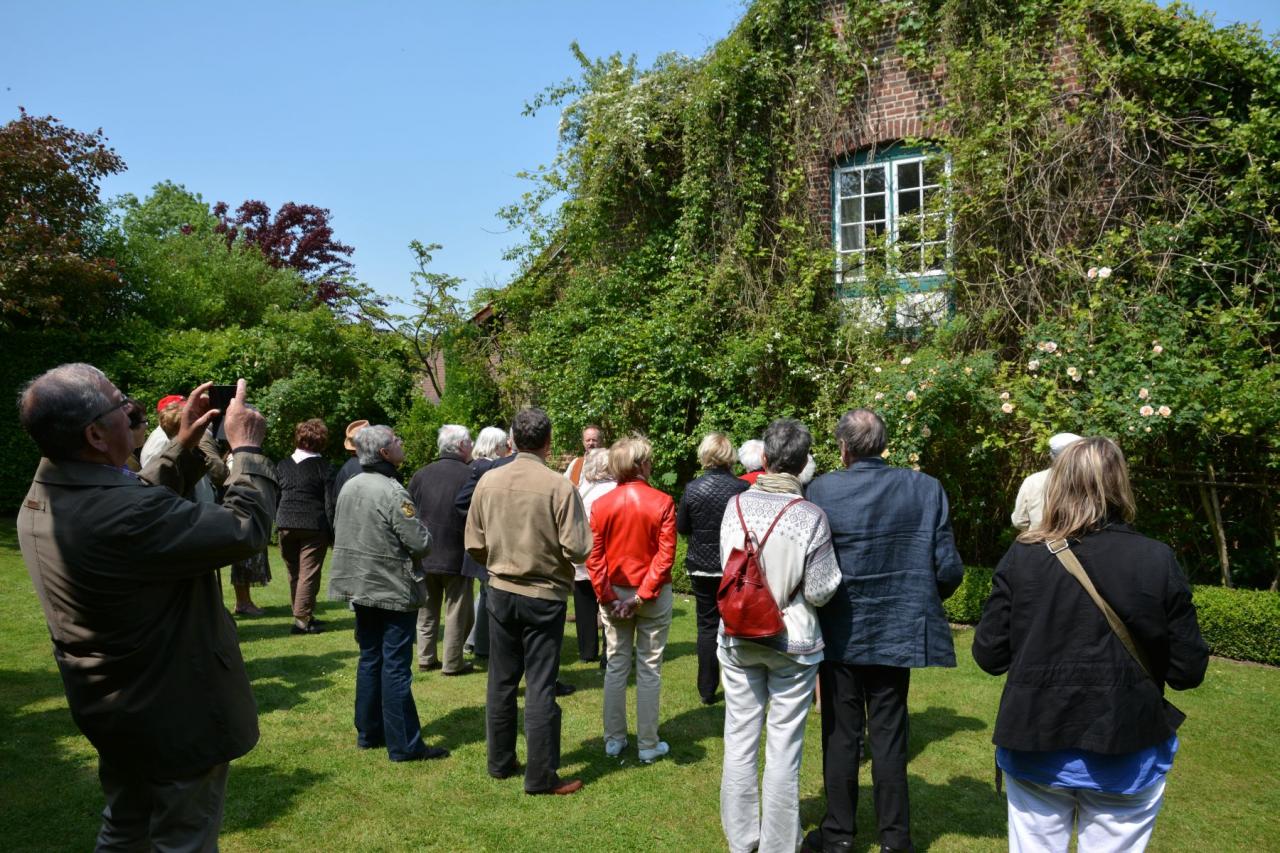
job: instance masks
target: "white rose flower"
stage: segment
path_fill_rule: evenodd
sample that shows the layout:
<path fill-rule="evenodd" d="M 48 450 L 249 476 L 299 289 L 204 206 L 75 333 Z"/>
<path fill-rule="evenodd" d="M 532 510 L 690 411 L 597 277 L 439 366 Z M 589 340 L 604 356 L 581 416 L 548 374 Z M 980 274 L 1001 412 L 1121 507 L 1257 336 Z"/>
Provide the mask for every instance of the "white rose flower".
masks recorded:
<path fill-rule="evenodd" d="M 900 363 L 904 366 L 909 365 L 913 362 L 911 357 L 904 357 Z"/>
<path fill-rule="evenodd" d="M 1006 414 L 1011 414 L 1014 410 L 1014 405 L 1006 401 L 1001 407 L 1001 411 Z"/>
<path fill-rule="evenodd" d="M 999 396 L 1000 399 L 1006 401 L 1010 399 L 1010 393 L 1007 391 L 1003 391 Z"/>
<path fill-rule="evenodd" d="M 1139 399 L 1143 400 L 1147 400 L 1149 397 L 1149 390 L 1145 387 L 1141 387 L 1138 393 Z"/>
<path fill-rule="evenodd" d="M 882 368 L 880 366 L 876 366 L 873 368 L 873 372 L 878 374 L 882 372 Z"/>
<path fill-rule="evenodd" d="M 922 427 L 921 432 L 922 437 L 928 438 L 932 435 L 931 430 L 927 425 Z"/>
<path fill-rule="evenodd" d="M 1162 417 L 1169 417 L 1172 413 L 1170 407 L 1166 405 L 1162 405 L 1156 412 Z"/>
<path fill-rule="evenodd" d="M 1048 341 L 1044 343 L 1044 351 L 1050 353 L 1054 353 L 1058 349 L 1058 345 L 1053 341 Z"/>
<path fill-rule="evenodd" d="M 1089 279 L 1093 279 L 1097 278 L 1098 274 L 1098 269 L 1095 267 L 1090 267 L 1086 274 Z"/>
<path fill-rule="evenodd" d="M 1156 355 L 1160 354 L 1165 350 L 1162 346 L 1158 344 L 1153 346 L 1152 352 Z"/>
<path fill-rule="evenodd" d="M 1105 279 L 1109 278 L 1112 272 L 1111 268 L 1105 266 L 1097 270 L 1097 275 L 1099 279 Z"/>
<path fill-rule="evenodd" d="M 1149 405 L 1145 405 L 1140 408 L 1139 412 L 1141 416 L 1145 417 L 1149 417 L 1153 415 L 1156 411 Z"/>
<path fill-rule="evenodd" d="M 907 401 L 914 401 L 917 399 L 917 395 L 914 390 L 910 390 L 906 392 L 905 397 Z"/>
<path fill-rule="evenodd" d="M 1037 371 L 1040 366 L 1040 361 L 1037 359 L 1031 359 L 1027 364 L 1027 369 L 1032 372 Z"/>

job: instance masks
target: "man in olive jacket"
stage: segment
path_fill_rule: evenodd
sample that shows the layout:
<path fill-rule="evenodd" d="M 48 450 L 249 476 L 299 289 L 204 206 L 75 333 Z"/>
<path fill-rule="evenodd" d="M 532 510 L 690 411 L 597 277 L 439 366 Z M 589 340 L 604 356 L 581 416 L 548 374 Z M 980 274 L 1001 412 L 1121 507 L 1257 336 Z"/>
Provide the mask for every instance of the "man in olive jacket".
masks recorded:
<path fill-rule="evenodd" d="M 245 407 L 243 379 L 226 413 L 226 435 L 237 457 L 223 505 L 193 503 L 178 496 L 206 470 L 196 446 L 213 416 L 203 384 L 187 400 L 178 434 L 157 460 L 135 476 L 123 468 L 133 447 L 128 400 L 98 369 L 84 363 L 56 367 L 29 383 L 19 399 L 20 421 L 43 455 L 18 517 L 19 544 L 46 618 L 73 719 L 99 752 L 99 773 L 106 800 L 98 848 L 216 850 L 229 761 L 248 752 L 258 740 L 257 711 L 231 619 L 224 606 L 215 570 L 267 547 L 276 495 L 273 467 L 259 448 L 266 426 L 261 414 Z"/>
<path fill-rule="evenodd" d="M 836 435 L 845 469 L 826 474 L 810 485 L 807 497 L 826 513 L 842 578 L 839 590 L 818 612 L 826 648 L 820 665 L 824 783 L 828 808 L 819 828 L 805 839 L 809 850 L 842 851 L 852 847 L 858 795 L 858 761 L 865 722 L 872 759 L 873 792 L 882 851 L 912 850 L 906 769 L 908 732 L 907 699 L 911 667 L 955 666 L 954 646 L 942 603 L 960 584 L 964 571 L 950 527 L 948 501 L 939 481 L 920 472 L 889 466 L 881 456 L 887 444 L 883 419 L 868 409 L 848 411 L 837 424 Z"/>

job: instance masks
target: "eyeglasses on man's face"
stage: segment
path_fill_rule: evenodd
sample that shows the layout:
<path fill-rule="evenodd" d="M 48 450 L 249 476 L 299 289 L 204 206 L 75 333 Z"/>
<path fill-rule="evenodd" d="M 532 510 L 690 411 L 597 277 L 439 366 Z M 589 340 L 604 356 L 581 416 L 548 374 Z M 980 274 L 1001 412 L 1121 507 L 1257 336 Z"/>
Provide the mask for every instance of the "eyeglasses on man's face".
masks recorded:
<path fill-rule="evenodd" d="M 135 416 L 140 422 L 143 417 L 141 407 L 133 400 L 125 395 L 122 400 L 88 419 L 81 427 L 81 430 L 109 415 L 119 409 L 131 407 L 129 412 L 130 426 L 132 428 L 136 427 L 135 420 Z"/>

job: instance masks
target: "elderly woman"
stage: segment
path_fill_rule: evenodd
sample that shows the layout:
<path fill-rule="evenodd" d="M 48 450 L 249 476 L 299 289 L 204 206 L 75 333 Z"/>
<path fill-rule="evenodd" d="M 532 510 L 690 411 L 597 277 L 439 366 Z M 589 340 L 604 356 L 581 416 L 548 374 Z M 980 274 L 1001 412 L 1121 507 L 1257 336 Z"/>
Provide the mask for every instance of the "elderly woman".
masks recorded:
<path fill-rule="evenodd" d="M 1009 849 L 1066 851 L 1075 828 L 1080 852 L 1143 850 L 1148 843 L 1179 742 L 1176 731 L 1186 716 L 1164 699 L 1164 686 L 1186 690 L 1202 683 L 1209 653 L 1201 637 L 1189 588 L 1171 548 L 1133 530 L 1134 506 L 1125 460 L 1117 444 L 1106 438 L 1084 438 L 1066 447 L 1054 462 L 1047 485 L 1041 526 L 1020 534 L 996 568 L 992 591 L 975 634 L 972 652 L 977 664 L 991 674 L 1008 673 L 995 726 L 996 760 L 1007 780 Z M 1110 623 L 1104 605 L 1119 619 Z"/>
<path fill-rule="evenodd" d="M 408 761 L 446 757 L 448 750 L 424 745 L 411 688 L 412 666 L 417 612 L 424 600 L 422 575 L 416 564 L 429 550 L 432 537 L 420 521 L 409 493 L 398 481 L 397 471 L 405 456 L 400 438 L 387 426 L 377 425 L 363 428 L 353 439 L 363 472 L 347 481 L 338 498 L 330 596 L 351 602 L 356 616 L 356 637 L 360 650 L 356 681 L 355 714 L 358 747 L 368 749 L 385 745 L 391 761 Z"/>
<path fill-rule="evenodd" d="M 320 586 L 322 565 L 331 540 L 331 526 L 334 513 L 330 486 L 333 479 L 333 467 L 321 456 L 329 438 L 326 426 L 321 419 L 310 419 L 297 424 L 294 431 L 295 449 L 291 455 L 277 463 L 277 476 L 280 488 L 280 497 L 276 516 L 281 556 L 285 563 L 289 577 L 293 623 L 290 633 L 300 635 L 321 633 L 323 626 L 313 615 Z"/>
<path fill-rule="evenodd" d="M 662 660 L 672 616 L 671 572 L 675 549 L 675 507 L 671 497 L 647 484 L 651 468 L 651 445 L 644 437 L 636 436 L 617 441 L 609 451 L 609 469 L 618 485 L 593 503 L 590 525 L 594 542 L 586 564 L 605 624 L 606 643 L 609 651 L 604 688 L 604 728 L 606 756 L 617 757 L 627 745 L 626 689 L 634 647 L 637 665 L 636 715 L 639 759 L 648 764 L 667 754 L 670 747 L 657 737 Z"/>
<path fill-rule="evenodd" d="M 745 472 L 740 478 L 750 484 L 754 484 L 755 480 L 764 472 L 763 441 L 756 439 L 751 439 L 744 442 L 738 450 L 738 459 Z"/>
<path fill-rule="evenodd" d="M 733 496 L 749 488 L 749 484 L 731 473 L 730 468 L 734 460 L 734 449 L 726 434 L 715 432 L 704 436 L 698 448 L 698 459 L 705 472 L 689 483 L 681 499 L 677 513 L 677 531 L 688 539 L 685 567 L 696 599 L 697 652 L 698 660 L 697 686 L 702 702 L 709 705 L 715 702 L 720 673 L 717 658 L 717 636 L 720 620 L 717 597 L 721 576 L 720 531 L 725 508 Z"/>
<path fill-rule="evenodd" d="M 468 481 L 460 490 L 454 504 L 460 518 L 464 523 L 470 504 L 471 491 L 479 477 L 499 460 L 510 455 L 511 445 L 507 431 L 498 427 L 490 426 L 482 429 L 476 438 L 472 451 L 471 467 L 473 473 Z M 463 575 L 478 579 L 480 588 L 475 603 L 475 620 L 471 632 L 464 645 L 464 649 L 479 658 L 487 658 L 489 654 L 489 640 L 487 610 L 488 588 L 488 571 L 464 551 L 463 560 Z"/>
<path fill-rule="evenodd" d="M 579 659 L 583 662 L 595 662 L 601 660 L 599 644 L 599 629 L 601 622 L 598 611 L 598 602 L 585 564 L 575 564 L 574 595 L 574 609 L 577 616 L 576 627 Z M 617 485 L 608 469 L 609 451 L 604 448 L 592 448 L 585 454 L 581 468 L 578 491 L 588 518 L 595 500 L 612 491 Z"/>
<path fill-rule="evenodd" d="M 742 549 L 748 535 L 758 544 L 764 581 L 781 615 L 783 632 L 763 639 L 745 639 L 721 632 L 718 650 L 725 696 L 724 753 L 721 793 L 722 826 L 731 852 L 791 853 L 800 845 L 799 784 L 804 731 L 824 647 L 816 609 L 829 601 L 839 586 L 840 576 L 825 512 L 803 498 L 799 476 L 805 467 L 812 436 L 798 420 L 782 419 L 773 421 L 765 431 L 762 460 L 766 468 L 749 490 L 730 499 L 722 518 L 719 549 L 726 562 L 733 549 Z M 763 796 L 758 781 L 757 761 L 762 725 L 767 725 Z"/>

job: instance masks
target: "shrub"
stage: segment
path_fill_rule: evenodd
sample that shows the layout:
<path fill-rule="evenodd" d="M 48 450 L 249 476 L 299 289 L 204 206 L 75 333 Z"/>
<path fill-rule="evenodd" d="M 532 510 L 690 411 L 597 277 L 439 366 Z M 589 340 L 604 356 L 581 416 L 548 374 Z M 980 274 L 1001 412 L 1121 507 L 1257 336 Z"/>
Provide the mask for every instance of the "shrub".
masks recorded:
<path fill-rule="evenodd" d="M 966 567 L 964 577 L 960 586 L 954 594 L 943 603 L 943 608 L 949 622 L 960 624 L 976 624 L 980 619 L 984 605 L 990 595 L 992 584 L 992 569 L 979 567 Z"/>
<path fill-rule="evenodd" d="M 1213 653 L 1225 657 L 1280 666 L 1280 595 L 1274 592 L 1234 589 L 1220 587 L 1196 586 L 1193 590 L 1193 599 L 1196 606 L 1201 633 Z"/>

